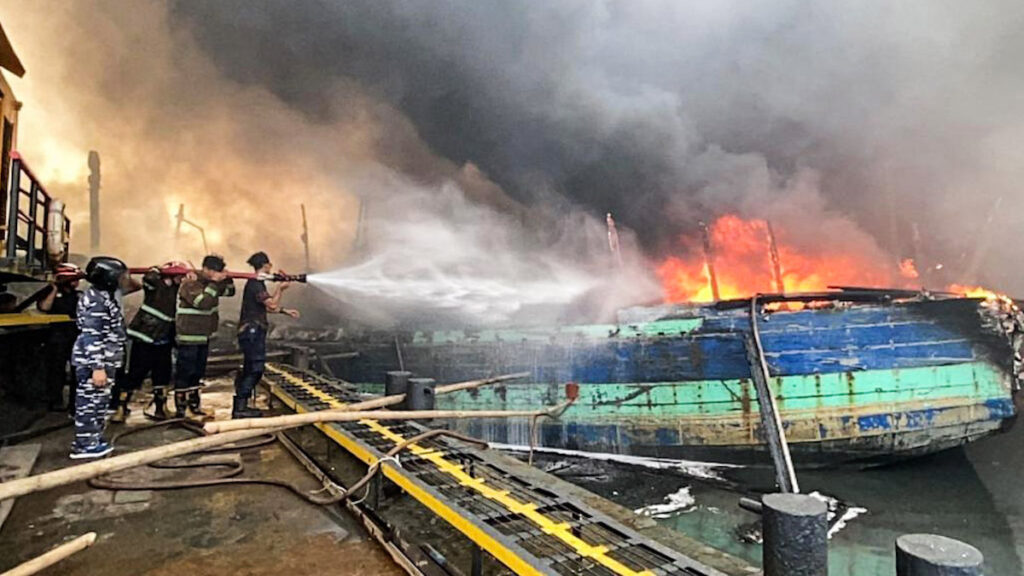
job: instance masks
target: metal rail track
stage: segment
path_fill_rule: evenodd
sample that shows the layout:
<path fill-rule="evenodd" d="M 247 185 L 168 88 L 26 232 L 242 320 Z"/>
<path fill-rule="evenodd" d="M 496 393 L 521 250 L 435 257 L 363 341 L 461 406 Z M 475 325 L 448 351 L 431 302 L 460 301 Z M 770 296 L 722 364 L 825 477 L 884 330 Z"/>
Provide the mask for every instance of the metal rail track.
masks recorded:
<path fill-rule="evenodd" d="M 623 576 L 679 575 L 684 576 L 724 576 L 720 572 L 645 537 L 630 528 L 581 503 L 572 502 L 546 487 L 539 486 L 482 457 L 477 450 L 450 440 L 435 438 L 411 445 L 400 457 L 400 465 L 390 458 L 382 461 L 382 474 L 516 574 Z M 344 382 L 279 364 L 269 364 L 264 379 L 274 396 L 295 411 L 302 412 L 338 408 L 357 400 Z M 365 420 L 357 422 L 315 424 L 322 432 L 368 466 L 378 461 L 395 445 L 423 430 L 412 422 L 383 423 Z"/>

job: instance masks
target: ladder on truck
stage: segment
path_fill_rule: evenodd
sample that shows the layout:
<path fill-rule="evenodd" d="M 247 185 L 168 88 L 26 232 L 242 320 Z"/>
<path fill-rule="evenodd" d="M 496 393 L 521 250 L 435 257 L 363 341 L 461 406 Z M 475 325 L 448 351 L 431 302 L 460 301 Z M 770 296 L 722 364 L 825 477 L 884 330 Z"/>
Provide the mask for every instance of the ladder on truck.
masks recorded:
<path fill-rule="evenodd" d="M 3 211 L 4 220 L 0 228 L 0 283 L 6 281 L 47 280 L 56 266 L 67 260 L 70 234 L 70 220 L 64 215 L 63 204 L 50 195 L 19 153 L 15 151 L 11 153 L 10 185 L 8 190 L 0 190 L 0 207 Z"/>

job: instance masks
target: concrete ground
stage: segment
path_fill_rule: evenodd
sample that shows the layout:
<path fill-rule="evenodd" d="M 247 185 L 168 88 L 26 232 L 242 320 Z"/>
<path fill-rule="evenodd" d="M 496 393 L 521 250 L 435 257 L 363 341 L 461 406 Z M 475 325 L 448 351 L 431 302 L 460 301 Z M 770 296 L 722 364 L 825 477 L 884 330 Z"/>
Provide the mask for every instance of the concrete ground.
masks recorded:
<path fill-rule="evenodd" d="M 95 545 L 41 573 L 100 576 L 125 574 L 195 576 L 231 573 L 235 576 L 339 574 L 389 575 L 402 573 L 354 519 L 336 507 L 327 508 L 311 505 L 283 488 L 259 485 L 223 486 L 167 491 L 113 491 L 93 489 L 83 482 L 18 498 L 9 517 L 0 528 L 0 572 L 43 553 L 58 544 L 93 530 L 99 535 Z M 266 477 L 292 482 L 313 491 L 321 486 L 278 443 L 242 451 L 246 477 Z M 29 441 L 43 444 L 33 474 L 73 465 L 67 456 L 72 436 L 70 427 Z M 192 437 L 181 429 L 158 429 L 123 438 L 116 447 L 128 451 Z M 230 416 L 230 381 L 213 381 L 204 395 L 204 405 L 215 410 L 217 419 Z M 107 426 L 110 433 L 146 423 L 139 401 L 128 424 Z M 167 472 L 141 468 L 131 475 L 167 478 Z M 172 472 L 174 479 L 180 479 L 183 472 Z M 193 476 L 205 473 L 192 470 Z"/>

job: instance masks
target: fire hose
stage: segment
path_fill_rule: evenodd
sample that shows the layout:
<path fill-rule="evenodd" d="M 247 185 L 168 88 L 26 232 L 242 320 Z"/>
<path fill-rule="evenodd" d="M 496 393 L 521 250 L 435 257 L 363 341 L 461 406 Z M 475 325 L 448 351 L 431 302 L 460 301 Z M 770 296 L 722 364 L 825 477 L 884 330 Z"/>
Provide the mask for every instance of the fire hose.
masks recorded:
<path fill-rule="evenodd" d="M 303 283 L 307 282 L 307 274 L 287 274 L 282 272 L 270 273 L 245 272 L 233 271 L 227 270 L 226 273 L 229 278 L 238 279 L 252 279 L 279 282 L 294 282 Z M 184 264 L 178 263 L 175 263 L 156 267 L 162 276 L 176 277 L 198 272 L 195 269 Z M 152 267 L 129 267 L 129 273 L 134 275 L 145 274 L 154 268 Z"/>
<path fill-rule="evenodd" d="M 229 271 L 225 274 L 231 279 L 253 279 L 265 281 L 307 283 L 307 274 L 287 274 L 282 272 L 268 273 Z M 138 275 L 145 274 L 154 269 L 158 270 L 161 276 L 170 277 L 177 277 L 199 273 L 196 269 L 181 263 L 169 263 L 161 266 L 147 267 L 130 267 L 128 271 L 130 275 Z M 57 270 L 56 279 L 58 283 L 85 279 L 85 273 L 76 267 L 68 267 L 64 270 Z"/>
<path fill-rule="evenodd" d="M 90 479 L 87 483 L 94 488 L 114 490 L 171 490 L 234 484 L 267 485 L 285 488 L 309 503 L 324 506 L 342 502 L 366 486 L 379 471 L 384 461 L 395 461 L 398 454 L 413 444 L 437 436 L 446 436 L 476 445 L 484 449 L 488 447 L 487 442 L 444 429 L 433 429 L 403 440 L 388 451 L 384 457 L 372 464 L 364 476 L 347 488 L 325 484 L 322 489 L 309 492 L 292 483 L 281 480 L 264 478 L 237 477 L 245 471 L 240 455 L 234 455 L 186 460 L 179 458 L 170 458 L 148 464 L 150 468 L 165 470 L 212 468 L 225 468 L 213 477 L 182 480 L 132 480 L 106 475 Z M 202 434 L 202 429 L 186 419 L 173 419 L 132 429 L 116 436 L 111 440 L 117 440 L 128 435 L 161 427 L 178 426 L 197 434 Z M 244 444 L 234 444 L 205 450 L 197 453 L 201 454 L 257 448 L 278 441 L 276 434 L 267 434 L 256 438 Z M 317 494 L 326 491 L 334 493 L 325 497 Z"/>

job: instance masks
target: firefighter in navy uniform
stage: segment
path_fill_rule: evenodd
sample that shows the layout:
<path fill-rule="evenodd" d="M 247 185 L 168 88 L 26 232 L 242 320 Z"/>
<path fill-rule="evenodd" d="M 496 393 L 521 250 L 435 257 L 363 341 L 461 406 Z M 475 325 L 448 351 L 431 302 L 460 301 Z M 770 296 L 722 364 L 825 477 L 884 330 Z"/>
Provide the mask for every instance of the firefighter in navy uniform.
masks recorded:
<path fill-rule="evenodd" d="M 159 267 L 155 266 L 148 269 L 141 282 L 144 292 L 143 303 L 128 326 L 127 334 L 130 339 L 129 358 L 125 376 L 118 382 L 113 391 L 116 404 L 112 422 L 124 422 L 130 412 L 128 406 L 135 391 L 139 390 L 147 375 L 151 378 L 153 389 L 153 418 L 159 420 L 166 419 L 166 388 L 171 384 L 175 315 L 178 291 L 184 276 L 164 274 L 164 270 L 184 267 L 182 263 L 169 262 Z"/>
<path fill-rule="evenodd" d="M 75 399 L 75 437 L 70 457 L 74 459 L 102 457 L 114 449 L 103 437 L 105 414 L 117 370 L 122 365 L 126 338 L 122 309 L 114 295 L 127 273 L 127 268 L 122 261 L 111 257 L 96 257 L 91 260 L 86 269 L 86 278 L 91 286 L 80 297 L 77 310 L 77 322 L 79 333 L 72 350 L 72 364 L 75 368 L 78 387 Z"/>
<path fill-rule="evenodd" d="M 266 357 L 266 339 L 269 326 L 268 312 L 285 314 L 295 318 L 299 317 L 298 311 L 280 307 L 280 301 L 284 291 L 291 285 L 287 282 L 282 282 L 277 285 L 272 295 L 268 292 L 264 281 L 260 279 L 249 279 L 244 288 L 239 323 L 238 342 L 243 354 L 243 367 L 235 381 L 235 393 L 231 418 L 249 418 L 263 416 L 261 411 L 249 407 L 249 401 L 263 374 Z M 271 274 L 272 266 L 268 255 L 261 251 L 252 255 L 246 262 L 254 268 L 256 274 Z"/>
<path fill-rule="evenodd" d="M 231 297 L 236 293 L 232 279 L 225 272 L 225 261 L 218 255 L 208 255 L 203 259 L 202 268 L 196 277 L 186 277 L 182 282 L 178 291 L 177 306 L 175 318 L 175 339 L 178 349 L 175 383 L 175 403 L 176 417 L 184 417 L 187 409 L 197 416 L 206 416 L 200 405 L 200 385 L 206 369 L 210 340 L 218 330 L 219 324 L 218 306 L 220 297 Z"/>

